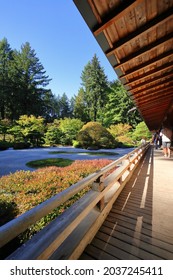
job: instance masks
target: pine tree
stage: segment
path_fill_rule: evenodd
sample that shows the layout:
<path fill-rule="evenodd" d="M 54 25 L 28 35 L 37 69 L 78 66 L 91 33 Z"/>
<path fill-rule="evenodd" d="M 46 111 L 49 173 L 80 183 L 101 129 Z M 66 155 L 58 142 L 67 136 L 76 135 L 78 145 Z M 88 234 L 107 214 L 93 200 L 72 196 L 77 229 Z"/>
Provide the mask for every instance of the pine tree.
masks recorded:
<path fill-rule="evenodd" d="M 13 82 L 14 89 L 14 93 L 16 102 L 13 106 L 17 105 L 18 115 L 22 115 L 25 114 L 29 115 L 33 114 L 39 116 L 37 115 L 42 115 L 44 108 L 44 97 L 48 90 L 44 88 L 49 84 L 50 79 L 45 74 L 46 72 L 43 67 L 36 55 L 35 50 L 31 49 L 30 45 L 28 42 L 21 46 L 21 51 L 14 51 L 13 71 L 13 75 L 14 83 Z M 19 116 L 15 116 L 16 119 Z"/>
<path fill-rule="evenodd" d="M 88 62 L 83 71 L 81 76 L 82 82 L 83 88 L 84 86 L 86 104 L 89 111 L 90 118 L 91 120 L 96 121 L 100 119 L 102 114 L 102 111 L 104 107 L 107 97 L 108 81 L 103 69 L 100 65 L 100 63 L 96 55 L 94 55 L 94 56 L 90 62 Z"/>
<path fill-rule="evenodd" d="M 0 118 L 2 118 L 3 119 L 8 117 L 8 113 L 9 109 L 8 110 L 8 105 L 10 98 L 11 91 L 10 68 L 10 62 L 12 59 L 12 51 L 8 42 L 6 38 L 5 38 L 1 41 L 0 42 Z"/>
<path fill-rule="evenodd" d="M 66 94 L 64 92 L 63 94 L 59 101 L 60 103 L 60 118 L 64 119 L 66 117 L 68 118 L 70 115 L 70 107 L 69 100 Z"/>
<path fill-rule="evenodd" d="M 85 93 L 83 88 L 81 87 L 78 92 L 78 94 L 79 95 L 75 96 L 74 107 L 74 112 L 73 110 L 74 117 L 79 119 L 83 121 L 83 122 L 87 122 L 90 121 L 89 114 L 86 101 L 85 100 Z"/>
<path fill-rule="evenodd" d="M 141 118 L 137 110 L 135 110 L 131 111 L 131 110 L 135 105 L 127 94 L 127 92 L 123 86 L 120 81 L 117 80 L 111 83 L 110 84 L 110 88 L 108 94 L 108 100 L 105 107 L 104 120 L 104 125 L 107 127 L 111 126 L 110 125 L 122 123 L 123 124 L 127 124 L 127 123 L 132 126 L 136 126 L 141 120 Z"/>

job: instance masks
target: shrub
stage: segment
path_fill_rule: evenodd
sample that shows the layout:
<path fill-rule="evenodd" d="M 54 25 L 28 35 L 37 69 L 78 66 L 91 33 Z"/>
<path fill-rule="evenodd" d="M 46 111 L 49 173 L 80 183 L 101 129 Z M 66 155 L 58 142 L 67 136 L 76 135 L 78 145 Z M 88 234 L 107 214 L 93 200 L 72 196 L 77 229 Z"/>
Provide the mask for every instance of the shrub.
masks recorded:
<path fill-rule="evenodd" d="M 0 205 L 0 226 L 1 226 L 9 221 L 15 217 L 18 213 L 17 205 L 16 204 L 13 200 L 12 196 L 10 194 L 9 197 L 6 193 L 6 195 L 1 194 Z"/>
<path fill-rule="evenodd" d="M 76 140 L 76 136 L 78 132 L 79 132 L 83 125 L 83 123 L 80 119 L 68 118 L 64 118 L 59 121 L 59 129 L 60 129 L 62 133 L 61 142 L 62 145 L 71 145 L 73 142 L 73 140 Z"/>
<path fill-rule="evenodd" d="M 10 145 L 9 144 L 8 142 L 4 141 L 0 141 L 0 150 L 4 150 L 8 149 Z"/>
<path fill-rule="evenodd" d="M 136 127 L 133 133 L 132 134 L 132 138 L 135 142 L 139 142 L 139 144 L 141 144 L 140 140 L 143 138 L 147 140 L 150 140 L 152 136 L 152 135 L 148 128 L 144 122 L 140 122 Z"/>
<path fill-rule="evenodd" d="M 130 136 L 130 131 L 132 127 L 128 124 L 118 123 L 120 124 L 115 125 L 111 125 L 109 129 L 108 130 L 119 143 L 119 147 L 122 147 L 128 144 L 128 145 L 132 145 L 133 143 L 133 142 Z"/>
<path fill-rule="evenodd" d="M 77 140 L 80 146 L 84 148 L 87 148 L 92 145 L 93 141 L 92 137 L 91 137 L 87 131 L 83 130 L 82 130 L 78 133 L 77 138 Z"/>
<path fill-rule="evenodd" d="M 18 143 L 14 143 L 13 146 L 14 149 L 26 149 L 30 147 L 30 143 L 26 142 L 16 142 Z"/>
<path fill-rule="evenodd" d="M 100 123 L 96 122 L 90 122 L 85 125 L 82 128 L 77 137 L 77 139 L 81 145 L 82 147 L 87 148 L 91 146 L 93 147 L 102 148 L 114 148 L 118 146 L 118 143 L 107 129 L 103 127 Z"/>
<path fill-rule="evenodd" d="M 73 140 L 72 143 L 74 148 L 80 148 L 81 147 L 80 143 L 76 140 Z"/>
<path fill-rule="evenodd" d="M 0 178 L 0 198 L 1 204 L 6 210 L 6 214 L 8 217 L 8 208 L 10 213 L 11 211 L 10 205 L 15 207 L 15 214 L 19 215 L 27 211 L 58 193 L 62 191 L 83 178 L 96 171 L 113 161 L 106 159 L 100 159 L 98 160 L 91 160 L 75 161 L 69 166 L 63 168 L 61 167 L 48 167 L 39 169 L 33 172 L 29 171 L 20 171 Z M 23 242 L 30 238 L 35 233 L 44 227 L 48 223 L 61 213 L 68 207 L 78 198 L 86 192 L 87 188 L 80 193 L 81 194 L 76 195 L 67 202 L 56 209 L 51 213 L 39 221 L 34 225 L 29 228 L 26 232 L 21 234 L 20 237 L 21 242 Z M 8 204 L 9 204 L 9 208 L 4 205 Z"/>
<path fill-rule="evenodd" d="M 55 124 L 53 124 L 49 126 L 47 132 L 45 134 L 45 140 L 46 144 L 53 145 L 55 145 L 60 144 L 62 135 L 63 134 Z"/>

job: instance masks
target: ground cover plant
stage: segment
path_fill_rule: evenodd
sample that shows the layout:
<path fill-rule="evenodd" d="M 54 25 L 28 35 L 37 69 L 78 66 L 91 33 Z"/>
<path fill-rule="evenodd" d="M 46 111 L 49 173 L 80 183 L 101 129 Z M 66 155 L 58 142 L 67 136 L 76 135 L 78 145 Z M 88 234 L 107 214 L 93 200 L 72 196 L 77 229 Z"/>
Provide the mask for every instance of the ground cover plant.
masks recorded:
<path fill-rule="evenodd" d="M 37 168 L 52 166 L 64 167 L 69 165 L 72 164 L 73 160 L 60 158 L 46 158 L 48 159 L 44 159 L 32 161 L 28 162 L 26 165 L 30 167 Z"/>
<path fill-rule="evenodd" d="M 78 160 L 74 162 L 70 165 L 65 167 L 54 167 L 56 166 L 41 168 L 33 172 L 29 171 L 19 171 L 13 174 L 8 175 L 0 178 L 0 215 L 1 225 L 18 216 L 56 194 L 62 191 L 83 178 L 96 171 L 102 168 L 113 161 L 106 159 L 97 159 L 93 160 L 84 160 L 80 161 Z M 58 215 L 60 214 L 86 192 L 90 188 L 88 187 L 78 194 L 73 197 L 66 203 L 62 205 L 32 226 L 24 233 L 20 235 L 20 243 L 24 242 L 41 229 Z"/>

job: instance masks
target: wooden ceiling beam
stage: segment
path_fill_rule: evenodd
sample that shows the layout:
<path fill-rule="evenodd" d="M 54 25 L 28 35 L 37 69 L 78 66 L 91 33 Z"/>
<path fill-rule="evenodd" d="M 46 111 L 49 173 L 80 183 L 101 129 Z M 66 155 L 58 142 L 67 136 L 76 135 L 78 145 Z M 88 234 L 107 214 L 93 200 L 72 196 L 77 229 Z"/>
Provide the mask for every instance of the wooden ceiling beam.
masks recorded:
<path fill-rule="evenodd" d="M 164 112 L 161 114 L 159 114 L 159 110 L 156 114 L 156 112 L 152 112 L 148 113 L 150 112 L 141 113 L 141 115 L 142 115 L 144 119 L 150 121 L 148 122 L 150 125 L 150 122 L 155 123 L 155 122 L 158 123 L 158 119 L 163 120 L 163 119 L 165 115 L 165 110 L 166 110 L 164 107 Z M 159 123 L 161 123 L 160 120 Z"/>
<path fill-rule="evenodd" d="M 173 92 L 173 86 L 170 87 L 166 88 L 165 88 L 161 90 L 156 91 L 152 91 L 148 93 L 141 94 L 136 96 L 136 95 L 131 96 L 132 99 L 135 100 L 139 100 L 146 97 L 146 98 L 150 98 L 150 96 L 152 96 L 156 94 L 159 95 L 161 95 L 165 93 L 169 93 Z"/>
<path fill-rule="evenodd" d="M 143 36 L 150 31 L 152 31 L 155 27 L 156 29 L 159 25 L 163 24 L 170 19 L 173 18 L 173 15 L 171 10 L 169 10 L 155 18 L 148 22 L 144 25 L 139 28 L 114 44 L 114 48 L 106 53 L 109 55 L 113 54 L 115 50 L 117 51 L 118 49 L 123 47 L 124 45 L 128 43 L 132 40 L 135 40 L 137 37 L 142 36 Z"/>
<path fill-rule="evenodd" d="M 158 105 L 154 107 L 154 106 L 150 108 L 146 108 L 145 110 L 141 110 L 141 107 L 140 109 L 140 113 L 144 116 L 146 117 L 144 118 L 150 118 L 150 115 L 154 115 L 153 116 L 152 120 L 153 119 L 155 118 L 157 121 L 157 118 L 163 114 L 164 114 L 163 111 L 165 111 L 165 110 L 168 106 L 168 104 L 167 104 L 162 107 L 162 111 L 160 111 L 160 106 Z"/>
<path fill-rule="evenodd" d="M 145 110 L 146 108 L 148 110 L 154 107 L 155 108 L 159 107 L 159 109 L 161 105 L 160 104 L 159 100 L 157 101 L 155 101 L 148 104 L 146 104 L 143 106 L 142 107 L 141 111 Z M 164 100 L 162 100 L 162 108 L 167 105 L 171 103 L 169 102 L 173 99 L 172 98 L 171 96 L 169 100 L 168 99 Z"/>
<path fill-rule="evenodd" d="M 168 104 L 166 104 L 163 108 L 162 106 L 162 111 L 160 111 L 159 105 L 156 109 L 155 107 L 155 110 L 150 110 L 142 111 L 141 114 L 145 119 L 149 119 L 151 120 L 152 118 L 152 121 L 157 121 L 158 123 L 158 119 L 161 119 L 161 121 L 164 117 L 166 113 L 168 106 Z"/>
<path fill-rule="evenodd" d="M 116 21 L 122 17 L 130 10 L 128 9 L 133 9 L 143 0 L 133 1 L 135 0 L 131 0 L 129 1 L 125 1 L 118 7 L 113 11 L 113 14 L 108 17 L 104 17 L 102 20 L 102 24 L 97 28 L 97 27 L 93 30 L 93 34 L 96 36 L 97 36 L 103 31 L 106 29 Z M 92 0 L 89 0 L 89 2 L 94 14 L 95 14 L 94 12 Z M 92 2 L 92 6 L 91 4 Z"/>
<path fill-rule="evenodd" d="M 172 61 L 170 62 L 165 64 L 161 66 L 151 70 L 146 73 L 142 74 L 144 75 L 139 76 L 135 79 L 131 80 L 123 85 L 125 86 L 129 85 L 128 86 L 136 82 L 138 82 L 145 79 L 155 75 L 156 74 L 157 74 L 163 71 L 164 70 L 168 70 L 172 68 L 173 70 L 173 65 Z"/>
<path fill-rule="evenodd" d="M 130 97 L 134 99 L 132 100 L 141 100 L 147 98 L 149 98 L 153 96 L 158 96 L 163 95 L 168 93 L 172 93 L 173 95 L 173 86 L 170 88 L 163 89 L 159 91 L 152 92 L 138 96 L 134 96 Z"/>
<path fill-rule="evenodd" d="M 153 103 L 158 103 L 163 100 L 165 100 L 165 98 L 169 98 L 169 103 L 173 98 L 173 92 L 171 92 L 171 93 L 163 95 L 164 96 L 156 96 L 150 97 L 150 100 L 146 100 L 146 99 L 138 101 L 138 100 L 135 101 L 136 105 L 141 106 L 142 104 L 142 108 L 149 103 L 153 104 L 151 103 L 155 102 Z"/>
<path fill-rule="evenodd" d="M 133 53 L 128 56 L 127 56 L 120 61 L 122 62 L 113 67 L 115 69 L 119 68 L 123 66 L 131 60 L 135 58 L 135 59 L 143 55 L 147 55 L 152 51 L 156 50 L 157 48 L 161 48 L 165 43 L 169 43 L 169 41 L 173 41 L 173 32 L 171 32 L 171 33 L 148 45 L 144 47 L 139 49 L 138 51 Z M 109 56 L 109 55 L 106 51 L 106 55 Z"/>
<path fill-rule="evenodd" d="M 173 53 L 173 50 L 171 50 L 169 51 L 164 53 L 157 57 L 155 57 L 155 58 L 145 62 L 146 63 L 143 63 L 138 66 L 133 68 L 128 71 L 126 71 L 125 75 L 120 76 L 119 78 L 126 78 L 130 75 L 133 75 L 140 71 L 150 67 L 155 64 L 165 59 L 165 58 L 169 59 L 168 58 L 172 57 Z"/>
<path fill-rule="evenodd" d="M 144 94 L 148 92 L 153 92 L 157 91 L 163 88 L 164 87 L 169 87 L 173 85 L 173 78 L 171 77 L 163 81 L 162 80 L 160 81 L 159 79 L 159 83 L 155 84 L 150 86 L 150 85 L 145 88 L 139 89 L 139 91 L 137 87 L 137 89 L 133 89 L 133 93 L 131 94 L 129 91 L 129 96 L 138 95 L 142 93 Z M 159 89 L 158 88 L 159 86 Z"/>
<path fill-rule="evenodd" d="M 141 82 L 141 83 L 130 88 L 129 91 L 134 91 L 132 90 L 143 86 L 149 84 L 153 83 L 164 78 L 168 78 L 173 76 L 173 72 L 168 72 L 170 73 L 164 73 L 162 76 L 156 77 L 152 79 L 148 80 L 144 82 Z"/>

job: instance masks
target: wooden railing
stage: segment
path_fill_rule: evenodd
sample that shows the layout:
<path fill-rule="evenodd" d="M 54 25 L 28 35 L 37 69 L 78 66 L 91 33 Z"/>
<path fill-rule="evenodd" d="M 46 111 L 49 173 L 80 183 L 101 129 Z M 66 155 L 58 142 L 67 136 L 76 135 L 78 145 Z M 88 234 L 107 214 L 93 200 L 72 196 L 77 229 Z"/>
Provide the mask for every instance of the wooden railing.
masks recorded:
<path fill-rule="evenodd" d="M 140 160 L 143 156 L 150 145 L 149 142 L 115 161 L 98 171 L 81 180 L 67 189 L 44 202 L 4 225 L 0 229 L 0 247 L 2 247 L 40 219 L 48 214 L 63 203 L 82 190 L 89 186 L 92 186 L 91 190 L 89 191 L 62 214 L 53 221 L 42 230 L 35 235 L 7 258 L 8 259 L 23 259 L 77 259 L 81 254 L 85 248 L 91 241 L 111 209 L 113 204 L 125 185 L 132 175 Z M 114 171 L 110 173 L 111 170 L 115 170 Z"/>

